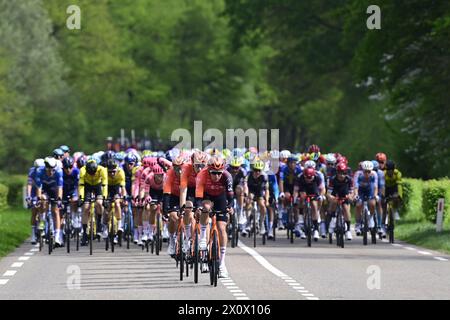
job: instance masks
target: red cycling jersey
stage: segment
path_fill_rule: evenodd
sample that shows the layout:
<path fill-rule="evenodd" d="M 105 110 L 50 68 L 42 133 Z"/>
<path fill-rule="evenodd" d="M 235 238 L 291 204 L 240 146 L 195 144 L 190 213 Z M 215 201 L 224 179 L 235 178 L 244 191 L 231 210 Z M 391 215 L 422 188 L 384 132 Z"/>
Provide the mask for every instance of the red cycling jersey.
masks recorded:
<path fill-rule="evenodd" d="M 164 180 L 163 193 L 165 194 L 169 194 L 180 197 L 180 176 L 177 176 L 175 170 L 172 168 L 168 170 Z"/>
<path fill-rule="evenodd" d="M 220 178 L 217 182 L 213 182 L 211 178 L 210 174 L 207 168 L 200 170 L 197 176 L 196 183 L 196 187 L 195 198 L 203 198 L 205 194 L 212 196 L 218 196 L 225 193 L 227 194 L 227 197 L 232 197 L 233 193 L 233 180 L 231 174 L 227 171 L 223 172 Z"/>

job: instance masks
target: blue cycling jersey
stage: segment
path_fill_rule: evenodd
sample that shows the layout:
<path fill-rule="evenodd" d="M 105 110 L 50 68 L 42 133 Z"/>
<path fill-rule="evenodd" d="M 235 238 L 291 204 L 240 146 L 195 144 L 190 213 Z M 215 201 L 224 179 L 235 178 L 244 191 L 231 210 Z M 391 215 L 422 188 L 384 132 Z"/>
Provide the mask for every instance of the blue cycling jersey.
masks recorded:
<path fill-rule="evenodd" d="M 279 195 L 279 191 L 277 178 L 276 175 L 272 174 L 270 175 L 268 175 L 269 191 L 270 195 L 274 197 L 272 198 L 278 199 Z"/>
<path fill-rule="evenodd" d="M 52 176 L 48 176 L 46 172 L 46 168 L 44 167 L 40 167 L 42 168 L 38 168 L 36 175 L 36 180 L 35 180 L 37 188 L 41 188 L 45 191 L 55 191 L 59 188 L 63 188 L 63 173 L 61 169 L 56 169 Z"/>
<path fill-rule="evenodd" d="M 375 188 L 378 184 L 378 174 L 372 171 L 369 176 L 370 177 L 366 178 L 363 172 L 359 171 L 360 172 L 355 173 L 354 184 L 356 189 L 357 188 L 358 189 L 358 193 L 361 198 L 366 197 L 370 197 L 371 199 L 374 195 Z"/>
<path fill-rule="evenodd" d="M 302 170 L 298 165 L 296 166 L 294 171 L 291 171 L 289 167 L 286 164 L 280 171 L 280 180 L 286 185 L 294 185 L 295 180 L 297 176 L 301 174 Z"/>
<path fill-rule="evenodd" d="M 63 190 L 65 195 L 68 194 L 66 195 L 72 194 L 78 189 L 79 175 L 80 172 L 78 168 L 72 168 L 72 173 L 68 175 L 64 172 L 63 173 Z"/>

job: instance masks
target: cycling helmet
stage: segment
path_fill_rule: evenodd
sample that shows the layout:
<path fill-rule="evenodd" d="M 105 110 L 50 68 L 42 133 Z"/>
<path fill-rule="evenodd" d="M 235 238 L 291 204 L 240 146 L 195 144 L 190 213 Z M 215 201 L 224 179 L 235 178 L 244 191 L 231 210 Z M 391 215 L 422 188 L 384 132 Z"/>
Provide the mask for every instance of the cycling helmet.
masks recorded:
<path fill-rule="evenodd" d="M 263 161 L 259 160 L 255 162 L 253 166 L 253 169 L 256 170 L 262 170 L 260 171 L 264 170 L 265 166 L 265 163 Z"/>
<path fill-rule="evenodd" d="M 122 162 L 123 161 L 125 157 L 125 153 L 122 151 L 117 153 L 116 152 L 114 159 L 118 161 L 118 162 Z"/>
<path fill-rule="evenodd" d="M 109 159 L 107 162 L 106 166 L 109 171 L 115 170 L 119 167 L 118 166 L 117 162 L 113 159 Z"/>
<path fill-rule="evenodd" d="M 137 158 L 136 158 L 135 154 L 130 152 L 131 153 L 128 153 L 125 157 L 125 159 L 124 159 L 126 163 L 135 163 L 137 162 Z"/>
<path fill-rule="evenodd" d="M 34 167 L 36 168 L 45 166 L 45 162 L 44 159 L 38 158 L 40 159 L 36 159 L 34 162 Z"/>
<path fill-rule="evenodd" d="M 77 167 L 80 169 L 86 165 L 86 157 L 87 156 L 83 155 L 79 157 L 76 162 L 77 163 Z"/>
<path fill-rule="evenodd" d="M 386 170 L 395 170 L 395 168 L 396 166 L 394 161 L 390 160 L 389 159 L 386 163 Z"/>
<path fill-rule="evenodd" d="M 242 157 L 243 155 L 243 153 L 241 149 L 237 148 L 235 148 L 234 150 L 233 148 L 232 155 L 234 157 Z"/>
<path fill-rule="evenodd" d="M 385 162 L 387 161 L 387 157 L 385 153 L 377 153 L 375 157 L 378 162 Z"/>
<path fill-rule="evenodd" d="M 297 162 L 298 160 L 296 156 L 294 155 L 290 155 L 287 159 L 287 161 L 288 163 L 293 162 Z"/>
<path fill-rule="evenodd" d="M 191 158 L 191 162 L 194 164 L 206 164 L 207 162 L 207 154 L 201 151 L 196 151 L 192 154 Z"/>
<path fill-rule="evenodd" d="M 210 158 L 208 162 L 208 166 L 209 170 L 213 170 L 222 171 L 224 168 L 224 162 L 222 158 L 217 156 L 214 156 Z"/>
<path fill-rule="evenodd" d="M 103 163 L 107 163 L 108 160 L 113 159 L 114 159 L 115 153 L 112 151 L 108 151 L 104 153 L 101 157 L 101 162 Z"/>
<path fill-rule="evenodd" d="M 161 166 L 157 164 L 158 165 L 153 166 L 152 170 L 153 174 L 157 175 L 161 175 L 164 174 L 164 171 Z"/>
<path fill-rule="evenodd" d="M 234 157 L 231 161 L 230 165 L 232 166 L 230 167 L 241 167 L 243 163 L 243 159 L 240 157 Z"/>
<path fill-rule="evenodd" d="M 230 157 L 231 153 L 232 152 L 228 149 L 223 149 L 222 152 L 222 156 L 223 154 L 224 158 L 226 158 Z"/>
<path fill-rule="evenodd" d="M 291 152 L 288 150 L 282 150 L 279 155 L 280 158 L 286 159 L 290 157 L 291 156 Z"/>
<path fill-rule="evenodd" d="M 56 168 L 57 164 L 57 162 L 55 158 L 51 157 L 46 157 L 44 160 L 44 164 L 46 168 Z"/>
<path fill-rule="evenodd" d="M 86 172 L 91 175 L 94 175 L 96 172 L 98 168 L 98 165 L 96 161 L 92 159 L 91 159 L 87 161 L 86 166 Z"/>
<path fill-rule="evenodd" d="M 270 151 L 270 158 L 273 159 L 279 159 L 280 157 L 280 152 L 277 150 L 274 150 Z"/>
<path fill-rule="evenodd" d="M 346 164 L 342 162 L 340 163 L 336 166 L 337 173 L 338 172 L 345 172 L 345 174 L 348 170 L 348 168 Z"/>
<path fill-rule="evenodd" d="M 336 156 L 335 158 L 334 154 L 330 153 L 326 155 L 325 154 L 325 159 L 328 164 L 335 164 L 337 161 Z"/>
<path fill-rule="evenodd" d="M 148 157 L 144 157 L 142 161 L 142 165 L 144 168 L 153 167 L 156 163 L 157 165 L 157 161 L 156 158 L 150 157 L 146 156 Z"/>
<path fill-rule="evenodd" d="M 69 169 L 73 167 L 74 163 L 74 161 L 72 157 L 67 157 L 62 160 L 62 164 L 64 169 Z"/>
<path fill-rule="evenodd" d="M 373 160 L 371 161 L 374 167 L 374 171 L 377 171 L 379 168 L 379 164 L 377 160 Z"/>
<path fill-rule="evenodd" d="M 310 145 L 308 149 L 308 153 L 320 153 L 320 149 L 318 145 L 312 144 L 314 145 Z"/>
<path fill-rule="evenodd" d="M 150 150 L 143 150 L 142 155 L 143 157 L 150 156 L 152 155 L 152 151 Z"/>
<path fill-rule="evenodd" d="M 257 154 L 258 153 L 258 149 L 255 147 L 250 147 L 249 150 L 250 153 Z"/>
<path fill-rule="evenodd" d="M 309 160 L 305 162 L 304 167 L 307 168 L 311 168 L 315 169 L 316 167 L 316 163 L 314 161 L 310 160 Z"/>
<path fill-rule="evenodd" d="M 372 171 L 374 167 L 372 162 L 370 161 L 363 161 L 361 165 L 362 169 L 362 170 L 369 171 L 369 170 Z"/>
<path fill-rule="evenodd" d="M 64 145 L 60 146 L 59 149 L 60 149 L 64 152 L 62 153 L 70 152 L 70 148 L 68 146 Z"/>
<path fill-rule="evenodd" d="M 314 168 L 306 168 L 304 171 L 304 173 L 305 177 L 310 178 L 314 176 L 316 172 Z"/>
<path fill-rule="evenodd" d="M 317 161 L 318 161 L 319 157 L 320 157 L 320 153 L 316 153 L 312 152 L 314 153 L 310 153 L 310 160 Z"/>
<path fill-rule="evenodd" d="M 53 151 L 53 156 L 56 158 L 64 156 L 64 152 L 59 148 L 55 149 Z"/>
<path fill-rule="evenodd" d="M 185 162 L 185 157 L 180 155 L 179 156 L 175 158 L 173 162 L 172 161 L 173 166 L 180 166 L 184 164 Z"/>

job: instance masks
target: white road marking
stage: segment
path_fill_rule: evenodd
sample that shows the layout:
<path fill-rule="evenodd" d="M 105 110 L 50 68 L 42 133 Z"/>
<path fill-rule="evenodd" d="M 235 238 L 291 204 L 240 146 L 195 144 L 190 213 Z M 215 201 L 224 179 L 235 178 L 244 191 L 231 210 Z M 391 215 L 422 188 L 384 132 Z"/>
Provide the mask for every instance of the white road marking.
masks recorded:
<path fill-rule="evenodd" d="M 16 262 L 12 264 L 11 267 L 12 268 L 18 268 L 22 267 L 24 263 L 22 262 Z"/>
<path fill-rule="evenodd" d="M 10 279 L 0 279 L 0 285 L 5 285 L 9 280 Z"/>
<path fill-rule="evenodd" d="M 314 294 L 307 293 L 303 293 L 302 296 L 309 297 L 314 297 Z"/>
<path fill-rule="evenodd" d="M 37 252 L 40 250 L 35 248 L 33 249 L 31 249 L 30 252 Z"/>
<path fill-rule="evenodd" d="M 317 297 L 306 297 L 307 300 L 319 300 L 319 298 Z"/>
<path fill-rule="evenodd" d="M 403 248 L 411 251 L 416 251 L 416 249 L 411 247 L 405 247 Z"/>
<path fill-rule="evenodd" d="M 425 255 L 431 255 L 431 253 L 430 252 L 422 251 L 418 251 L 418 253 Z"/>
<path fill-rule="evenodd" d="M 30 257 L 28 257 L 22 256 L 21 258 L 20 256 L 18 260 L 21 261 L 26 261 L 30 259 Z"/>
<path fill-rule="evenodd" d="M 15 270 L 8 270 L 3 274 L 4 278 L 6 276 L 13 276 L 15 275 L 17 271 Z"/>
<path fill-rule="evenodd" d="M 234 281 L 234 280 L 229 277 L 225 278 L 221 278 L 220 281 L 230 293 L 232 293 L 235 298 L 237 299 L 241 298 L 245 298 L 245 300 L 249 300 L 249 299 L 245 293 L 238 287 Z"/>
<path fill-rule="evenodd" d="M 293 289 L 299 290 L 303 290 L 304 288 L 305 287 L 298 286 L 297 287 L 293 287 Z"/>
<path fill-rule="evenodd" d="M 236 297 L 242 296 L 246 296 L 246 294 L 244 293 L 234 293 L 232 294 Z"/>
<path fill-rule="evenodd" d="M 234 286 L 237 284 L 233 283 L 223 283 L 224 286 Z"/>
<path fill-rule="evenodd" d="M 244 292 L 242 290 L 238 289 L 234 290 L 230 290 L 230 292 L 235 293 L 239 293 L 237 292 L 241 293 Z"/>
<path fill-rule="evenodd" d="M 300 293 L 309 293 L 309 291 L 307 290 L 296 290 Z"/>
<path fill-rule="evenodd" d="M 236 286 L 228 286 L 227 289 L 237 289 L 240 287 Z"/>
<path fill-rule="evenodd" d="M 31 256 L 35 254 L 32 252 L 27 252 L 23 255 L 27 256 Z"/>
<path fill-rule="evenodd" d="M 301 286 L 298 282 L 282 272 L 282 271 L 278 269 L 268 262 L 267 260 L 254 250 L 248 247 L 240 241 L 239 240 L 238 245 L 238 246 L 245 251 L 250 255 L 260 264 L 269 271 L 271 272 L 278 277 L 284 280 L 287 284 L 291 285 L 291 288 L 294 288 L 294 286 Z M 314 297 L 314 294 L 308 293 L 308 297 Z M 308 292 L 307 289 L 306 292 Z"/>
<path fill-rule="evenodd" d="M 434 259 L 441 261 L 448 261 L 448 259 L 440 257 L 434 257 Z"/>
<path fill-rule="evenodd" d="M 395 243 L 394 243 L 391 245 L 398 247 L 403 247 L 403 245 Z"/>
<path fill-rule="evenodd" d="M 248 297 L 236 297 L 237 300 L 250 300 L 250 298 Z"/>

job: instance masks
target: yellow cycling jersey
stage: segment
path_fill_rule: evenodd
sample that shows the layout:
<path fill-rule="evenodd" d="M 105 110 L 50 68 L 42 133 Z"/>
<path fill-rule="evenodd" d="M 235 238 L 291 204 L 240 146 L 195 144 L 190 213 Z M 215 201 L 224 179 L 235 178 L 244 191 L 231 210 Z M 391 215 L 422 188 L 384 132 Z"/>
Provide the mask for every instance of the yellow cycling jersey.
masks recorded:
<path fill-rule="evenodd" d="M 398 193 L 401 198 L 402 196 L 402 176 L 401 172 L 397 169 L 394 169 L 393 175 L 391 176 L 390 177 L 387 173 L 387 170 L 384 170 L 385 178 L 385 184 L 386 188 L 392 188 L 397 186 Z"/>
<path fill-rule="evenodd" d="M 119 168 L 116 172 L 114 176 L 113 176 L 108 173 L 108 185 L 111 186 L 118 186 L 125 187 L 125 173 L 123 169 Z"/>
<path fill-rule="evenodd" d="M 102 186 L 102 194 L 106 199 L 107 194 L 108 176 L 106 168 L 102 167 L 103 166 L 98 166 L 97 170 L 94 175 L 91 175 L 86 172 L 86 167 L 84 167 L 80 170 L 79 187 L 79 193 L 80 197 L 84 198 L 84 193 L 85 185 L 95 186 L 100 185 Z"/>

